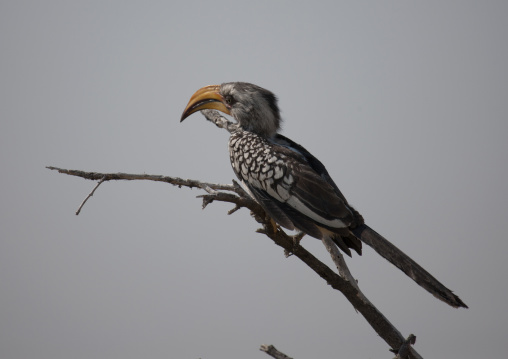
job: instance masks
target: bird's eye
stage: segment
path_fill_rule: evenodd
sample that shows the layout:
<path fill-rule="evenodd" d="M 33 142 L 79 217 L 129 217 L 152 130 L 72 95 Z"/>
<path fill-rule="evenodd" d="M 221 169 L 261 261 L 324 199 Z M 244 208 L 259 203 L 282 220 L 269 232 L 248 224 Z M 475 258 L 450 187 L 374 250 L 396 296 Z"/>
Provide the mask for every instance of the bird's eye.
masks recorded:
<path fill-rule="evenodd" d="M 224 99 L 226 103 L 226 104 L 230 106 L 234 104 L 234 100 L 232 96 L 230 95 L 226 95 Z"/>

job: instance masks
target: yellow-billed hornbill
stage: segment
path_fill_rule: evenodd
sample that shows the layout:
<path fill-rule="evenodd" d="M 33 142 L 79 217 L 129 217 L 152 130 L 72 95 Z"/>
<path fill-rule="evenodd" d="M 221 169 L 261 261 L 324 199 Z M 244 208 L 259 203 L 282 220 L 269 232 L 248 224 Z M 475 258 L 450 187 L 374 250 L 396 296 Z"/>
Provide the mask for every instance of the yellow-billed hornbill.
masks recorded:
<path fill-rule="evenodd" d="M 313 237 L 320 239 L 327 236 L 333 240 L 342 251 L 351 256 L 351 248 L 361 255 L 363 241 L 404 272 L 433 295 L 454 307 L 467 307 L 459 298 L 406 255 L 384 238 L 365 224 L 363 218 L 347 201 L 331 178 L 323 164 L 303 147 L 278 133 L 281 121 L 276 95 L 271 92 L 253 84 L 242 82 L 234 82 L 204 87 L 197 91 L 191 98 L 181 117 L 181 121 L 195 112 L 206 109 L 218 110 L 233 117 L 239 125 L 231 134 L 229 141 L 230 160 L 235 174 L 253 198 L 264 208 L 268 215 L 280 225 L 290 230 L 297 229 Z"/>

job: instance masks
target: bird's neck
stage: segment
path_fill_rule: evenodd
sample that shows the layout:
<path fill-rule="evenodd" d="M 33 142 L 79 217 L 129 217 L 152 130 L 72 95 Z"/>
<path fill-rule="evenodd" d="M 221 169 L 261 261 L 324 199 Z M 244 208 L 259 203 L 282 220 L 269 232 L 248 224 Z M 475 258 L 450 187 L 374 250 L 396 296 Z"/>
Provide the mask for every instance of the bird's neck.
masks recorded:
<path fill-rule="evenodd" d="M 240 113 L 232 114 L 235 119 L 245 131 L 248 131 L 256 134 L 262 137 L 270 138 L 274 136 L 277 132 L 280 126 L 280 121 L 279 117 L 272 112 L 266 110 L 261 111 L 263 112 L 255 111 L 248 111 Z"/>
<path fill-rule="evenodd" d="M 249 133 L 257 135 L 259 137 L 263 138 L 267 140 L 273 140 L 277 134 L 277 132 L 275 131 L 266 131 L 250 126 L 245 126 L 240 124 L 240 126 L 238 126 L 238 131 L 248 132 Z"/>

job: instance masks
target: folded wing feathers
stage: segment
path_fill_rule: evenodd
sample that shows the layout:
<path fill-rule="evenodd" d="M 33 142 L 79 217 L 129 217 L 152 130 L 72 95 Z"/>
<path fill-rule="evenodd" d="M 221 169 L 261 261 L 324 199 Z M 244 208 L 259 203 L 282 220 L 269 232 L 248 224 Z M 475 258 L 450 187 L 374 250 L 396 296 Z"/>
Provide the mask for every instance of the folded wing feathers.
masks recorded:
<path fill-rule="evenodd" d="M 253 195 L 267 210 L 271 216 L 283 226 L 290 229 L 289 221 L 294 223 L 297 212 L 300 220 L 304 218 L 308 221 L 315 222 L 309 230 L 320 237 L 316 224 L 332 228 L 345 228 L 352 222 L 352 213 L 342 199 L 335 191 L 334 187 L 328 183 L 305 162 L 301 159 L 297 153 L 290 152 L 291 157 L 287 156 L 285 164 L 278 169 L 284 173 L 276 179 L 268 178 L 260 181 L 249 178 L 245 183 Z M 286 212 L 295 212 L 289 216 Z M 292 221 L 289 217 L 294 217 Z"/>
<path fill-rule="evenodd" d="M 332 186 L 327 183 L 319 176 L 315 173 L 305 169 L 299 171 L 294 185 L 291 189 L 290 193 L 295 196 L 311 211 L 320 217 L 324 219 L 323 224 L 328 223 L 325 221 L 332 221 L 339 218 L 345 225 L 350 225 L 352 214 L 340 197 L 337 196 Z"/>

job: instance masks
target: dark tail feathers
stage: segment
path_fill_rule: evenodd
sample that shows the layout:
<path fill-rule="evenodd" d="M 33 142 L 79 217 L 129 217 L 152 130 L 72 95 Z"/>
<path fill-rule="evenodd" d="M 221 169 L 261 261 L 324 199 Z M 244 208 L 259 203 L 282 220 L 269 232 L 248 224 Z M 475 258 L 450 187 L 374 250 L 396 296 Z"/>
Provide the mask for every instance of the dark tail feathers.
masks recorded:
<path fill-rule="evenodd" d="M 374 249 L 379 254 L 401 270 L 418 284 L 439 299 L 456 308 L 460 307 L 469 308 L 462 300 L 409 257 L 382 236 L 366 225 L 363 224 L 351 230 L 356 237 Z M 344 249 L 339 245 L 340 249 Z"/>

